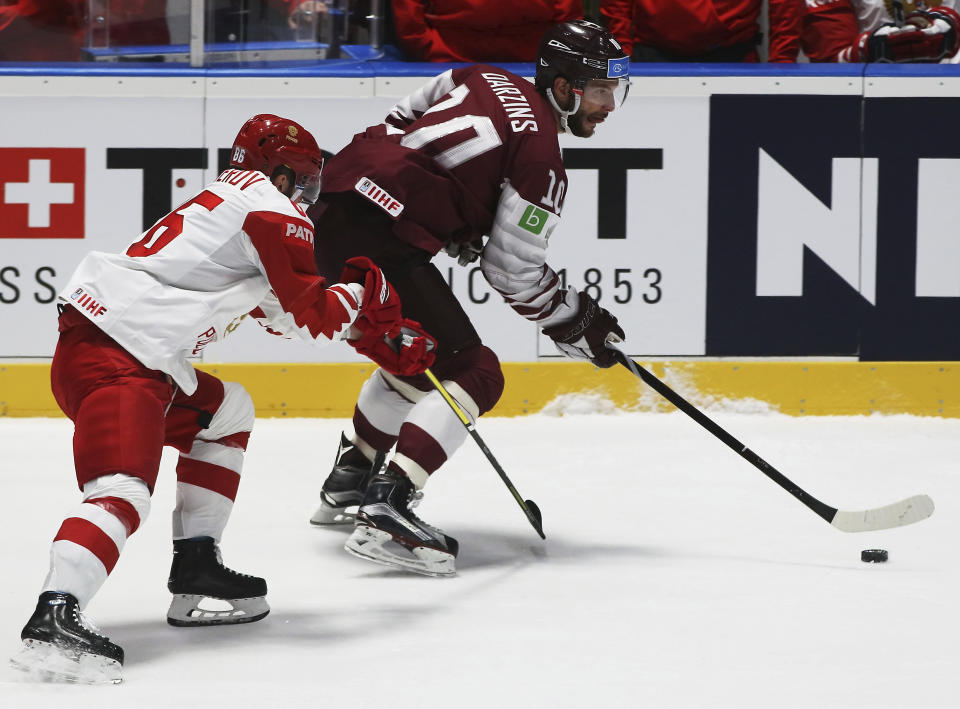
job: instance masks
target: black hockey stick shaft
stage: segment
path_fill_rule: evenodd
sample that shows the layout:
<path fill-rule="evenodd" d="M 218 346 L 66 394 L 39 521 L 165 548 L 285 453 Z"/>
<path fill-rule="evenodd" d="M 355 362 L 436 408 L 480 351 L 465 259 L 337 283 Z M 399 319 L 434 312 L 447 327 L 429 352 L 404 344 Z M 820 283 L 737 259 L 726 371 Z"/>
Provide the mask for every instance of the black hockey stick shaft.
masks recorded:
<path fill-rule="evenodd" d="M 453 398 L 442 384 L 429 369 L 425 369 L 425 374 L 459 419 L 498 474 L 526 516 L 528 520 L 541 538 L 546 539 L 542 527 L 542 516 L 538 507 L 532 500 L 524 500 L 486 444 L 476 430 L 474 425 L 462 408 Z"/>
<path fill-rule="evenodd" d="M 832 523 L 838 510 L 815 498 L 793 482 L 714 421 L 694 406 L 654 375 L 633 360 L 617 347 L 611 347 L 619 354 L 618 360 L 633 373 L 677 408 L 689 416 L 746 460 L 826 521 Z"/>

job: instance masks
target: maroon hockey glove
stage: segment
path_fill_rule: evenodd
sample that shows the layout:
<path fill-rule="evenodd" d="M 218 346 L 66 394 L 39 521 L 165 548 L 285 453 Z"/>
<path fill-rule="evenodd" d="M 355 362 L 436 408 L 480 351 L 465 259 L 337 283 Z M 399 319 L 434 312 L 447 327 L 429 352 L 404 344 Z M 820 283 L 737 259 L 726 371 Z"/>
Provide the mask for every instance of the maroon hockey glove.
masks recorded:
<path fill-rule="evenodd" d="M 414 376 L 420 374 L 434 363 L 437 343 L 433 337 L 426 333 L 418 322 L 408 319 L 403 319 L 392 329 L 384 335 L 366 334 L 356 340 L 347 341 L 358 352 L 364 355 L 389 372 L 399 376 Z"/>
<path fill-rule="evenodd" d="M 543 329 L 543 333 L 552 339 L 560 351 L 573 359 L 587 359 L 597 366 L 603 368 L 611 367 L 618 362 L 616 351 L 606 347 L 606 340 L 612 335 L 622 341 L 625 335 L 616 318 L 584 292 L 579 292 L 579 310 L 577 316 L 571 321 Z"/>
<path fill-rule="evenodd" d="M 482 254 L 484 246 L 482 239 L 476 239 L 472 241 L 459 243 L 455 242 L 450 242 L 444 249 L 445 253 L 450 256 L 457 259 L 459 265 L 466 266 L 478 260 Z"/>
<path fill-rule="evenodd" d="M 364 294 L 359 313 L 353 326 L 364 334 L 381 335 L 385 334 L 397 325 L 402 316 L 400 299 L 381 271 L 372 260 L 366 257 L 355 257 L 347 260 L 340 280 L 344 283 L 361 283 L 364 288 Z"/>

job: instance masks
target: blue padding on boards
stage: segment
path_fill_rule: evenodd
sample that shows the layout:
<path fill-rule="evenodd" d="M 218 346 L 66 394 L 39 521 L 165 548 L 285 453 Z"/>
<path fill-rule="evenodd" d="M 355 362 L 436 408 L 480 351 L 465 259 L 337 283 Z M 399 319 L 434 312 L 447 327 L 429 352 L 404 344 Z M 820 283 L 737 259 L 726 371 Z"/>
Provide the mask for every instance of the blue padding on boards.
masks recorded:
<path fill-rule="evenodd" d="M 382 57 L 361 45 L 348 45 L 343 50 L 353 58 L 342 59 L 293 61 L 226 63 L 193 69 L 184 63 L 128 62 L 27 63 L 0 62 L 0 75 L 51 76 L 133 76 L 291 76 L 353 77 L 364 76 L 433 76 L 450 68 L 469 67 L 469 63 L 431 63 L 398 61 L 399 51 L 394 47 L 386 47 Z M 699 77 L 787 77 L 834 76 L 917 76 L 960 77 L 960 66 L 952 65 L 770 64 L 632 63 L 630 70 L 633 77 L 654 76 Z M 522 76 L 534 76 L 534 63 L 487 62 Z M 244 49 L 254 49 L 258 46 L 277 48 L 278 44 L 311 47 L 298 43 L 259 43 L 245 45 Z M 170 50 L 175 47 L 146 47 L 136 50 L 146 56 L 154 55 L 160 50 Z M 228 45 L 232 49 L 239 49 L 238 45 Z"/>

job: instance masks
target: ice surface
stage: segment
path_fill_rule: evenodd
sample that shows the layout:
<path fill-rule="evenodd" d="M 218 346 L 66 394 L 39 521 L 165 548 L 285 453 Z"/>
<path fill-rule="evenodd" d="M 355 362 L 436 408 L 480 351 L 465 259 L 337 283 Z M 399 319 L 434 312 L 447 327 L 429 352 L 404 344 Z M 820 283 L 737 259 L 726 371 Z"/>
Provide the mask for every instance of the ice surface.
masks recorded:
<path fill-rule="evenodd" d="M 236 507 L 221 548 L 228 566 L 267 577 L 272 613 L 261 622 L 237 627 L 181 629 L 167 626 L 170 511 L 173 505 L 174 457 L 165 455 L 151 516 L 131 539 L 111 577 L 86 612 L 127 653 L 122 686 L 92 687 L 33 685 L 4 664 L 0 670 L 0 707 L 125 707 L 370 707 L 396 709 L 630 708 L 956 707 L 960 627 L 956 610 L 960 576 L 955 546 L 960 538 L 960 420 L 906 417 L 801 418 L 710 412 L 717 421 L 813 495 L 840 509 L 863 509 L 926 492 L 938 504 L 934 517 L 913 526 L 867 534 L 844 534 L 830 526 L 679 412 L 603 415 L 606 406 L 579 402 L 553 408 L 568 415 L 481 420 L 478 429 L 524 497 L 533 499 L 542 510 L 547 541 L 542 543 L 490 466 L 470 439 L 428 486 L 418 514 L 460 540 L 457 578 L 439 579 L 395 572 L 352 558 L 341 549 L 349 529 L 315 528 L 308 523 L 345 420 L 260 420 L 254 432 Z M 0 482 L 4 503 L 2 610 L 0 655 L 12 656 L 46 572 L 48 544 L 78 495 L 72 476 L 71 425 L 65 420 L 0 419 Z M 889 549 L 888 564 L 865 564 L 858 559 L 863 548 Z"/>

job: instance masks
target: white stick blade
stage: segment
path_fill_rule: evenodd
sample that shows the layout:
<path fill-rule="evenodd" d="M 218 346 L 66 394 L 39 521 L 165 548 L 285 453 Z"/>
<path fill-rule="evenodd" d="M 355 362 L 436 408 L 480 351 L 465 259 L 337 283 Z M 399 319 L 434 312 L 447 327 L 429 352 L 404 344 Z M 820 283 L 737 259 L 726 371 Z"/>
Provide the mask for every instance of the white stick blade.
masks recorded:
<path fill-rule="evenodd" d="M 848 511 L 838 510 L 831 523 L 835 527 L 845 532 L 858 532 L 882 530 L 912 524 L 923 520 L 931 516 L 935 510 L 933 501 L 928 495 L 918 495 L 886 506 L 860 511 Z"/>

